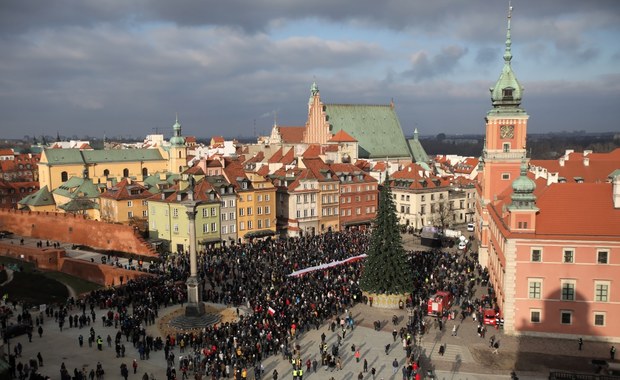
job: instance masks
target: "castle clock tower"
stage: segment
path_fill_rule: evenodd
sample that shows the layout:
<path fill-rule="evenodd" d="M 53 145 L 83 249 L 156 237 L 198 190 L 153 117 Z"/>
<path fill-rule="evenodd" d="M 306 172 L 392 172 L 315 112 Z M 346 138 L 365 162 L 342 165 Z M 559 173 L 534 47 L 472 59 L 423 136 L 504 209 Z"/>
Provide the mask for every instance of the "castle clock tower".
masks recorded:
<path fill-rule="evenodd" d="M 512 54 L 511 49 L 511 18 L 512 8 L 510 5 L 508 13 L 507 33 L 503 69 L 494 87 L 490 88 L 492 103 L 492 108 L 485 117 L 486 125 L 485 142 L 481 160 L 483 168 L 480 186 L 482 191 L 481 198 L 482 206 L 494 200 L 494 196 L 504 191 L 513 181 L 519 177 L 521 160 L 526 154 L 526 140 L 528 116 L 524 109 L 520 107 L 523 93 L 523 88 L 519 83 L 511 67 Z"/>

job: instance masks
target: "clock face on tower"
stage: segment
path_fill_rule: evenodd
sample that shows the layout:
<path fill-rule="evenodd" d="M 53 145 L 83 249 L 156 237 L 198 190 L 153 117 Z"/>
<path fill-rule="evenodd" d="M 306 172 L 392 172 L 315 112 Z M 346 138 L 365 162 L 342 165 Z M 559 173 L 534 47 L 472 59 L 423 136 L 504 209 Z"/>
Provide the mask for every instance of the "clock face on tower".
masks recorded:
<path fill-rule="evenodd" d="M 510 139 L 514 137 L 514 126 L 512 125 L 504 125 L 500 126 L 500 138 L 505 139 Z"/>

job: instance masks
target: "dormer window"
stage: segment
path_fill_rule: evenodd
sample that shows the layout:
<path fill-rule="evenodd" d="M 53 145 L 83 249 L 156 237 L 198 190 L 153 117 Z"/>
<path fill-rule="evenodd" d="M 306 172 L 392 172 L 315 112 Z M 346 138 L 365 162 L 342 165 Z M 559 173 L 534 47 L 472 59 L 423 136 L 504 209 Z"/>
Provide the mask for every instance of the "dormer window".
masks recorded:
<path fill-rule="evenodd" d="M 247 189 L 248 187 L 247 182 L 242 182 L 241 185 L 242 189 Z"/>
<path fill-rule="evenodd" d="M 513 88 L 504 88 L 502 91 L 502 96 L 504 99 L 511 100 L 513 99 Z"/>

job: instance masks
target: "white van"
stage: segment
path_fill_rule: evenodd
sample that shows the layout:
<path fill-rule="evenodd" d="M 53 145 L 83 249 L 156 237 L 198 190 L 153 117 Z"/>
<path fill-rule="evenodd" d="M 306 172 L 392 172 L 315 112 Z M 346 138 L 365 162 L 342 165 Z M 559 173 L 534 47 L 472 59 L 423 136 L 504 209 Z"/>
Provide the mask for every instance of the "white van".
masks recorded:
<path fill-rule="evenodd" d="M 467 223 L 467 231 L 472 232 L 474 231 L 474 225 L 473 223 L 469 223 L 468 225 Z"/>

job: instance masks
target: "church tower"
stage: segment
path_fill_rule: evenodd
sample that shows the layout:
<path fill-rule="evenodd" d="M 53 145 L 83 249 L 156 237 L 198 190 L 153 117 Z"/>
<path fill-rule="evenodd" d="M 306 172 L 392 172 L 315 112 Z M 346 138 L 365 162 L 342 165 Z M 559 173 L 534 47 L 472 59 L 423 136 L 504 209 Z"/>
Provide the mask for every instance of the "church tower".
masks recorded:
<path fill-rule="evenodd" d="M 326 119 L 326 115 L 323 104 L 320 98 L 320 93 L 316 82 L 313 82 L 311 89 L 311 95 L 308 104 L 308 120 L 306 124 L 306 128 L 304 133 L 303 142 L 307 144 L 327 144 L 333 135 L 330 131 L 330 125 Z"/>
<path fill-rule="evenodd" d="M 173 126 L 173 135 L 170 140 L 169 156 L 168 167 L 168 171 L 172 173 L 179 174 L 187 168 L 187 148 L 184 137 L 182 135 L 181 130 L 181 126 L 178 120 L 178 115 Z"/>
<path fill-rule="evenodd" d="M 486 125 L 485 141 L 481 159 L 483 170 L 480 184 L 482 191 L 482 206 L 492 202 L 495 196 L 503 191 L 519 177 L 521 160 L 526 154 L 526 141 L 528 114 L 520 106 L 523 93 L 523 88 L 518 81 L 511 67 L 512 56 L 511 47 L 511 18 L 512 8 L 510 5 L 508 13 L 507 33 L 503 58 L 504 62 L 503 69 L 494 87 L 490 88 L 492 104 L 492 108 L 485 117 Z"/>

